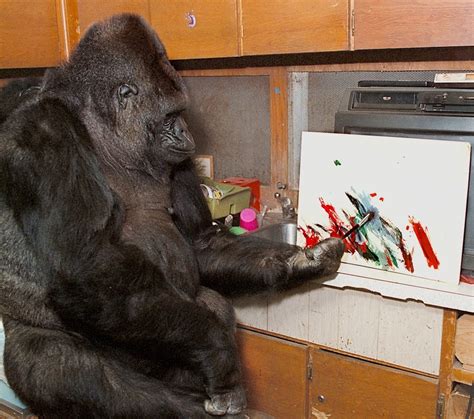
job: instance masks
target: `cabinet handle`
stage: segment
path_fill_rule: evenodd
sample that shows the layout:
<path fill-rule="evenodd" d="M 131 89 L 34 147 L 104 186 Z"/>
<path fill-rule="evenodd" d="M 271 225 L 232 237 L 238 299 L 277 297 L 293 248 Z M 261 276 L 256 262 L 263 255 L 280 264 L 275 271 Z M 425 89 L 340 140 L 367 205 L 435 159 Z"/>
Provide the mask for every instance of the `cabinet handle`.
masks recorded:
<path fill-rule="evenodd" d="M 195 16 L 193 11 L 192 11 L 185 13 L 185 17 L 187 22 L 187 26 L 192 29 L 193 28 L 196 26 L 197 22 L 196 16 Z"/>
<path fill-rule="evenodd" d="M 320 403 L 324 403 L 325 402 L 325 398 L 324 395 L 318 395 L 318 400 Z"/>

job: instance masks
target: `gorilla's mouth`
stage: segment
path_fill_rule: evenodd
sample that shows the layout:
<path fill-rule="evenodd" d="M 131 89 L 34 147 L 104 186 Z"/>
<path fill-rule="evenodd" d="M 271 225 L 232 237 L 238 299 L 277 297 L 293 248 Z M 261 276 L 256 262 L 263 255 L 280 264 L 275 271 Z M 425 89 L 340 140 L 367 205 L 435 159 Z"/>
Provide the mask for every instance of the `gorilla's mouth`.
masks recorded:
<path fill-rule="evenodd" d="M 148 126 L 150 137 L 161 149 L 165 156 L 167 156 L 173 160 L 177 159 L 184 159 L 194 154 L 196 149 L 194 140 L 186 125 L 185 121 L 180 117 L 173 116 L 166 119 L 157 132 L 152 125 Z"/>
<path fill-rule="evenodd" d="M 194 144 L 190 145 L 179 146 L 177 145 L 173 145 L 169 147 L 169 150 L 173 152 L 174 153 L 185 155 L 191 155 L 195 153 L 195 148 Z"/>

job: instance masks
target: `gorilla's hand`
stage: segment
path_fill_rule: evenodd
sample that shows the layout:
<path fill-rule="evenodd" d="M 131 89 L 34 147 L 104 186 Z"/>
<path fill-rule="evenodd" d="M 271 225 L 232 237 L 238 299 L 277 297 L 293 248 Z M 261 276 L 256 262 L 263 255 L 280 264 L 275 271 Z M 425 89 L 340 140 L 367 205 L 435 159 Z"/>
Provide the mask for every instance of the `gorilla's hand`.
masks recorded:
<path fill-rule="evenodd" d="M 314 275 L 315 278 L 326 276 L 336 273 L 340 265 L 341 259 L 344 253 L 345 247 L 343 241 L 337 238 L 329 238 L 322 241 L 313 248 L 309 248 L 295 255 L 289 262 L 293 272 L 297 275 L 302 273 L 305 277 L 308 275 Z"/>
<path fill-rule="evenodd" d="M 205 401 L 204 405 L 206 412 L 212 415 L 222 416 L 228 414 L 235 415 L 241 412 L 246 406 L 246 398 L 244 389 L 239 385 L 232 390 L 226 393 L 213 395 L 210 400 Z"/>

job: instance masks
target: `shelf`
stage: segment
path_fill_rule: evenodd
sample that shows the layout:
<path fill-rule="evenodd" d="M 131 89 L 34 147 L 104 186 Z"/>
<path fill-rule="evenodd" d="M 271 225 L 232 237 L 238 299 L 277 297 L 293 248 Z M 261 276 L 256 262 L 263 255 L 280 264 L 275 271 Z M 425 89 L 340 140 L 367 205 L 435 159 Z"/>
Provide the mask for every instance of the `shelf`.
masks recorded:
<path fill-rule="evenodd" d="M 464 369 L 461 363 L 460 362 L 456 360 L 453 367 L 452 374 L 452 380 L 456 382 L 465 384 L 472 385 L 474 381 L 474 371 L 470 370 Z"/>

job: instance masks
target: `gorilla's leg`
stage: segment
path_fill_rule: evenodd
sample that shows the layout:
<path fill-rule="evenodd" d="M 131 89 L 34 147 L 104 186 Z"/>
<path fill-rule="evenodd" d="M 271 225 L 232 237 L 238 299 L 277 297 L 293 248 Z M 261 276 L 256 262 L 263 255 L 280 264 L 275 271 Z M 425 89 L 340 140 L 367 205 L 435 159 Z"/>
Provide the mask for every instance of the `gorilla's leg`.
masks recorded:
<path fill-rule="evenodd" d="M 200 287 L 195 301 L 202 307 L 214 313 L 232 338 L 231 345 L 236 346 L 233 336 L 235 330 L 236 322 L 234 308 L 225 298 L 215 291 L 205 287 Z M 224 392 L 220 394 L 213 394 L 204 404 L 207 412 L 216 415 L 222 415 L 226 413 L 236 413 L 246 406 L 246 402 L 245 393 L 243 387 L 237 384 L 233 389 Z M 203 395 L 207 398 L 203 376 L 188 368 L 171 367 L 167 372 L 166 380 L 179 388 L 185 388 L 189 394 Z M 240 372 L 238 357 L 233 361 L 237 366 Z"/>
<path fill-rule="evenodd" d="M 233 307 L 227 299 L 217 292 L 209 288 L 201 286 L 199 290 L 198 294 L 196 298 L 196 302 L 200 305 L 207 308 L 211 311 L 215 313 L 219 319 L 227 326 L 229 330 L 235 330 L 236 323 L 235 312 Z"/>
<path fill-rule="evenodd" d="M 112 417 L 129 418 L 193 418 L 208 417 L 202 407 L 203 398 L 197 400 L 178 389 L 174 391 L 161 381 L 139 373 L 113 355 L 112 350 L 102 351 L 81 336 L 60 331 L 43 329 L 24 325 L 5 317 L 4 321 L 6 334 L 5 363 L 7 377 L 12 387 L 21 399 L 37 414 L 44 418 L 108 418 Z"/>

